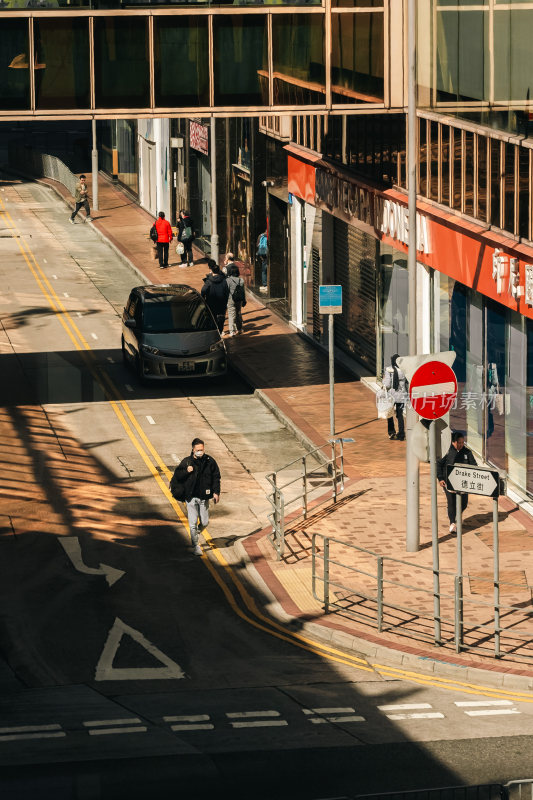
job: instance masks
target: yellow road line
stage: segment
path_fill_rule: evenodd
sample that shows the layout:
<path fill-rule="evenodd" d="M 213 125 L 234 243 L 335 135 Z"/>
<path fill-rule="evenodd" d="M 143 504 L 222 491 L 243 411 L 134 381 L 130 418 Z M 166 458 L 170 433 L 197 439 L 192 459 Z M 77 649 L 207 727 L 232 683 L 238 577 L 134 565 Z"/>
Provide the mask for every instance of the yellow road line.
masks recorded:
<path fill-rule="evenodd" d="M 254 600 L 217 547 L 215 542 L 206 529 L 203 534 L 216 560 L 239 594 L 252 617 L 241 610 L 227 584 L 222 579 L 209 558 L 202 559 L 216 583 L 221 589 L 229 605 L 238 616 L 252 626 L 274 637 L 286 641 L 314 654 L 359 670 L 377 673 L 381 675 L 398 679 L 402 678 L 423 685 L 492 697 L 512 697 L 525 702 L 533 702 L 533 696 L 441 678 L 434 678 L 410 671 L 374 664 L 290 630 L 262 613 Z M 39 287 L 77 350 L 90 354 L 92 361 L 88 366 L 95 379 L 99 384 L 125 431 L 163 493 L 172 506 L 180 522 L 188 530 L 188 522 L 178 502 L 173 498 L 160 473 L 150 458 L 148 452 L 169 480 L 172 474 L 142 429 L 131 408 L 111 379 L 94 361 L 94 353 L 46 276 L 27 242 L 20 237 L 17 242 L 23 256 Z M 11 224 L 11 229 L 19 231 L 0 197 L 0 211 Z M 29 261 L 25 249 L 30 254 L 34 267 Z M 136 438 L 132 425 L 141 442 Z M 142 447 L 141 441 L 149 452 Z"/>

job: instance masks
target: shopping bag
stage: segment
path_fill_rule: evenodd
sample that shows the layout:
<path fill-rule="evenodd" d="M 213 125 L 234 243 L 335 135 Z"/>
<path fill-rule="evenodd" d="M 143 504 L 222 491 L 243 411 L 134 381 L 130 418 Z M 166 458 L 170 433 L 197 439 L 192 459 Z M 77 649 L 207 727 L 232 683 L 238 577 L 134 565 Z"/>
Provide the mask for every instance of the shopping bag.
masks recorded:
<path fill-rule="evenodd" d="M 185 248 L 183 243 L 182 242 L 178 242 L 176 248 L 176 252 L 178 255 L 182 255 L 185 251 Z"/>
<path fill-rule="evenodd" d="M 388 419 L 394 415 L 394 401 L 390 394 L 384 389 L 380 389 L 376 394 L 376 404 L 378 413 L 377 415 L 379 419 Z"/>

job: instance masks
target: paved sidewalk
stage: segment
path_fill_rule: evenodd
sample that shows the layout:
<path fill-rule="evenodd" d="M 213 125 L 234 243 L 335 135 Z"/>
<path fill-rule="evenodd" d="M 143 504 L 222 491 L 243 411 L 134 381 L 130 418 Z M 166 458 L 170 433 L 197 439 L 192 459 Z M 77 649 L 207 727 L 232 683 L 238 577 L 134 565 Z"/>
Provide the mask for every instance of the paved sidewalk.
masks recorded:
<path fill-rule="evenodd" d="M 492 501 L 472 496 L 464 520 L 465 642 L 477 650 L 456 655 L 453 639 L 453 576 L 456 560 L 456 535 L 449 534 L 443 493 L 439 492 L 441 570 L 451 573 L 442 578 L 443 645 L 432 645 L 433 586 L 428 465 L 421 465 L 421 550 L 416 554 L 405 553 L 405 443 L 388 440 L 385 422 L 377 420 L 373 393 L 362 383 L 339 368 L 336 372 L 336 431 L 356 440 L 346 448 L 346 472 L 350 479 L 337 507 L 326 502 L 305 521 L 297 519 L 287 533 L 287 551 L 282 561 L 277 561 L 265 530 L 246 539 L 246 555 L 285 612 L 323 632 L 324 636 L 359 651 L 378 656 L 384 646 L 392 660 L 430 659 L 432 665 L 483 669 L 495 673 L 492 680 L 511 686 L 514 675 L 523 687 L 527 675 L 533 688 L 533 520 L 505 497 L 500 500 L 500 565 L 502 585 L 501 602 L 521 610 L 502 609 L 502 626 L 510 630 L 502 637 L 503 660 L 494 659 L 492 596 L 493 592 Z M 296 427 L 311 444 L 322 445 L 329 435 L 328 363 L 325 355 L 269 310 L 260 300 L 250 295 L 244 314 L 244 334 L 226 340 L 232 364 L 291 427 Z M 100 211 L 94 213 L 94 228 L 151 283 L 186 283 L 199 289 L 206 271 L 206 260 L 195 250 L 195 265 L 185 269 L 178 266 L 179 258 L 171 244 L 170 267 L 162 272 L 152 257 L 148 232 L 153 218 L 107 181 L 99 180 Z M 314 533 L 340 540 L 331 545 L 331 556 L 338 564 L 332 566 L 331 580 L 348 588 L 331 587 L 331 600 L 337 602 L 338 609 L 326 615 L 311 591 L 311 538 Z M 403 610 L 386 609 L 383 632 L 378 634 L 375 627 L 376 603 L 363 597 L 376 595 L 376 558 L 348 546 L 354 545 L 385 557 L 384 576 L 386 583 L 384 601 Z M 64 189 L 56 184 L 56 190 L 71 202 Z M 356 566 L 362 573 L 347 570 Z"/>

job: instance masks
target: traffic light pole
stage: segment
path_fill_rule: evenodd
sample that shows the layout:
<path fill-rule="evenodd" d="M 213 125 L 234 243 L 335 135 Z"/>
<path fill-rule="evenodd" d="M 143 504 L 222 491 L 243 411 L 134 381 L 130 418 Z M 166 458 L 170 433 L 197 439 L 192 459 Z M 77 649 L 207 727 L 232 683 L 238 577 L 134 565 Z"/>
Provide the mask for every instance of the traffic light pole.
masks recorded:
<path fill-rule="evenodd" d="M 417 296 L 416 272 L 417 268 L 416 181 L 416 127 L 417 123 L 416 112 L 416 0 L 409 0 L 408 7 L 408 206 L 409 226 L 408 249 L 408 311 L 409 355 L 414 356 L 417 352 L 417 322 L 416 318 Z M 414 451 L 413 442 L 414 429 L 417 421 L 417 415 L 408 402 L 407 407 L 406 432 L 406 551 L 416 553 L 419 549 L 419 466 L 418 459 Z"/>

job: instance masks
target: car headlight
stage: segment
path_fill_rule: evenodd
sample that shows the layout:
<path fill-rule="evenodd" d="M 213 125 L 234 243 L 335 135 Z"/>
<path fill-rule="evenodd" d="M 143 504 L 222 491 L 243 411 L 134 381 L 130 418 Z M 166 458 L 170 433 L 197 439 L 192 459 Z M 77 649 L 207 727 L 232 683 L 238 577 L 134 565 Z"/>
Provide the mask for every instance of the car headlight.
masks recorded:
<path fill-rule="evenodd" d="M 141 349 L 146 353 L 157 355 L 160 353 L 159 349 L 155 347 L 143 344 L 142 346 L 141 344 Z"/>
<path fill-rule="evenodd" d="M 213 352 L 226 349 L 225 348 L 224 343 L 221 339 L 210 346 L 210 352 Z"/>

